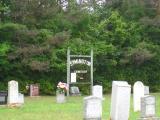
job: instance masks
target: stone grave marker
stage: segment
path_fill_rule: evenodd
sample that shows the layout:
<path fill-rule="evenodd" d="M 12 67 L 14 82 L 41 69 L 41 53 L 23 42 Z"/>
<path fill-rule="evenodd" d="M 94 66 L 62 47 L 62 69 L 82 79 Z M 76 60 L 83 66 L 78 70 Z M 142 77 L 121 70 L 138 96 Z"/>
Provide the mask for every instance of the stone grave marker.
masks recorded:
<path fill-rule="evenodd" d="M 96 97 L 100 97 L 99 98 L 103 99 L 103 90 L 102 86 L 98 85 L 97 85 L 93 86 L 93 88 L 92 95 Z"/>
<path fill-rule="evenodd" d="M 141 102 L 141 97 L 144 97 L 144 92 L 145 88 L 142 82 L 138 81 L 134 84 L 133 89 L 133 98 L 134 112 L 140 111 L 141 109 L 141 103 L 140 100 Z"/>
<path fill-rule="evenodd" d="M 101 120 L 102 118 L 102 99 L 98 97 L 92 96 L 88 96 L 90 97 L 85 97 L 84 100 L 84 120 Z"/>
<path fill-rule="evenodd" d="M 18 101 L 19 104 L 24 104 L 24 95 L 20 93 L 19 92 Z"/>
<path fill-rule="evenodd" d="M 113 81 L 112 84 L 112 88 L 111 103 L 111 111 L 110 116 L 111 118 L 109 119 L 114 120 L 128 120 L 129 118 L 130 103 L 131 89 L 131 84 L 130 86 L 127 82 L 123 81 Z"/>
<path fill-rule="evenodd" d="M 0 105 L 8 104 L 7 103 L 7 95 L 8 97 L 7 91 L 0 91 Z"/>
<path fill-rule="evenodd" d="M 30 96 L 33 97 L 39 96 L 39 85 L 37 84 L 31 84 L 30 87 Z"/>
<path fill-rule="evenodd" d="M 14 104 L 18 104 L 18 96 L 19 98 L 18 92 L 19 94 L 18 89 L 18 82 L 13 80 L 11 81 L 9 81 L 8 84 L 8 103 L 9 105 Z"/>
<path fill-rule="evenodd" d="M 141 98 L 141 117 L 137 120 L 160 120 L 157 116 L 156 118 L 156 102 L 154 101 L 156 101 L 154 96 L 148 95 L 147 95 Z"/>
<path fill-rule="evenodd" d="M 60 93 L 62 94 L 57 93 L 56 98 L 56 102 L 59 103 L 65 103 L 66 101 L 65 93 Z"/>
<path fill-rule="evenodd" d="M 150 94 L 149 90 L 149 86 L 144 86 L 144 95 L 149 95 Z"/>
<path fill-rule="evenodd" d="M 70 89 L 71 96 L 72 95 L 74 96 L 81 95 L 78 87 L 74 86 L 73 85 Z"/>

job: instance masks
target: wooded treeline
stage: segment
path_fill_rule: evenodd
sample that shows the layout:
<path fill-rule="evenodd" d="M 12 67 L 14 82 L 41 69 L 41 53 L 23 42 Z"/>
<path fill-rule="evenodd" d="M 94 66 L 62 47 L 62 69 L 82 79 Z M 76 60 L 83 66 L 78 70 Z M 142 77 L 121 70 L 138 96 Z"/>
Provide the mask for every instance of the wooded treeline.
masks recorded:
<path fill-rule="evenodd" d="M 105 0 L 102 5 L 100 0 L 98 1 L 94 0 L 82 1 L 77 3 L 76 0 L 68 0 L 68 1 L 65 11 L 62 6 L 64 1 L 56 0 L 0 0 L 0 90 L 7 90 L 7 81 L 14 79 L 18 81 L 21 91 L 25 93 L 27 92 L 25 88 L 26 85 L 32 83 L 40 83 L 41 93 L 46 94 L 54 94 L 58 81 L 62 81 L 66 82 L 66 66 L 67 48 L 70 47 L 72 54 L 89 54 L 92 47 L 94 51 L 94 79 L 95 83 L 102 83 L 105 92 L 110 92 L 112 80 L 126 80 L 131 84 L 138 80 L 142 80 L 145 84 L 150 86 L 152 91 L 160 91 L 160 0 Z"/>

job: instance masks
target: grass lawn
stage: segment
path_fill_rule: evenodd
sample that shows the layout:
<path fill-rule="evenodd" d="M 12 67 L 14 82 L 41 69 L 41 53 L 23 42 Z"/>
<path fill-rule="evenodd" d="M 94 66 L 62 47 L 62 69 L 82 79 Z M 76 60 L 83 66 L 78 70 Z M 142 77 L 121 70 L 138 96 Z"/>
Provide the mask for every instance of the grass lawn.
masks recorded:
<path fill-rule="evenodd" d="M 46 96 L 44 97 L 33 98 L 27 97 L 25 99 L 25 104 L 20 108 L 9 108 L 1 106 L 0 107 L 0 120 L 82 120 L 83 118 L 83 97 L 70 97 L 67 99 L 67 103 L 63 104 L 57 104 L 56 101 L 55 97 L 50 96 Z M 106 95 L 105 98 L 105 100 L 103 102 L 103 120 L 109 120 L 110 108 L 110 95 Z M 156 96 L 157 108 L 157 116 L 160 116 L 160 93 L 155 93 L 157 94 L 153 94 Z M 130 119 L 128 120 L 135 120 L 139 117 L 139 113 L 135 113 L 134 114 L 132 105 L 131 104 Z"/>

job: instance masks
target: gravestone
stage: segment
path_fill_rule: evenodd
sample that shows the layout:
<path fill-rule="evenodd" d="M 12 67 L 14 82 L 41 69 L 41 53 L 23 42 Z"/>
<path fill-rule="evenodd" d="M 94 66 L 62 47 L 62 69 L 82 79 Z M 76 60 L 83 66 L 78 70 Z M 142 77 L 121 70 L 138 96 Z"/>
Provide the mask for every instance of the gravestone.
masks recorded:
<path fill-rule="evenodd" d="M 89 96 L 89 97 L 84 98 L 84 120 L 101 120 L 102 118 L 102 99 L 98 97 L 93 96 Z"/>
<path fill-rule="evenodd" d="M 137 119 L 140 120 L 160 120 L 157 116 L 156 118 L 156 106 L 155 97 L 150 95 L 148 95 L 141 98 L 141 118 Z"/>
<path fill-rule="evenodd" d="M 93 86 L 92 96 L 93 94 L 93 96 L 98 97 L 102 99 L 103 97 L 103 90 L 102 86 L 98 85 L 94 85 L 96 86 Z"/>
<path fill-rule="evenodd" d="M 0 91 L 0 105 L 7 104 L 7 91 Z"/>
<path fill-rule="evenodd" d="M 19 92 L 18 101 L 19 104 L 24 104 L 24 95 L 20 93 Z"/>
<path fill-rule="evenodd" d="M 123 81 L 113 81 L 112 84 L 112 88 L 111 103 L 111 112 L 110 114 L 111 120 L 128 120 L 129 118 L 130 101 L 131 91 L 131 84 L 130 86 L 127 82 Z"/>
<path fill-rule="evenodd" d="M 66 101 L 65 93 L 60 93 L 62 94 L 58 93 L 56 95 L 56 102 L 59 103 L 65 103 Z"/>
<path fill-rule="evenodd" d="M 18 89 L 18 82 L 13 80 L 11 81 L 9 81 L 8 84 L 8 104 L 10 105 L 14 104 L 18 104 L 18 96 L 19 98 L 18 92 L 19 94 Z"/>
<path fill-rule="evenodd" d="M 31 84 L 30 87 L 30 96 L 33 97 L 39 96 L 39 85 L 37 84 Z"/>
<path fill-rule="evenodd" d="M 133 89 L 133 98 L 134 112 L 140 111 L 141 109 L 141 103 L 140 100 L 141 102 L 141 97 L 144 97 L 144 92 L 145 88 L 142 82 L 138 81 L 134 84 Z"/>
<path fill-rule="evenodd" d="M 144 86 L 144 95 L 149 95 L 150 94 L 149 90 L 149 86 Z"/>
<path fill-rule="evenodd" d="M 73 85 L 70 89 L 70 94 L 74 96 L 81 95 L 78 87 L 74 86 Z"/>

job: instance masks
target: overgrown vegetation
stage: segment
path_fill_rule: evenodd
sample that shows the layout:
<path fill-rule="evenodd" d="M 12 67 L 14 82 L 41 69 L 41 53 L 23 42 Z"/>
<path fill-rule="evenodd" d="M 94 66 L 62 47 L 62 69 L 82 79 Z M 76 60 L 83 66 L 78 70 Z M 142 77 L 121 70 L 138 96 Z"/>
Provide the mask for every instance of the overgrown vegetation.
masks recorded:
<path fill-rule="evenodd" d="M 110 91 L 110 89 L 112 80 L 126 80 L 131 84 L 138 80 L 142 80 L 145 84 L 150 85 L 152 91 L 160 91 L 160 48 L 160 2 L 151 0 L 144 1 L 132 0 L 112 0 L 107 2 L 100 6 L 95 4 L 95 2 L 83 4 L 76 4 L 76 1 L 70 1 L 67 9 L 63 10 L 59 3 L 54 0 L 30 0 L 32 1 L 24 0 L 0 0 L 0 77 L 0 89 L 2 90 L 7 89 L 7 81 L 14 79 L 19 81 L 21 91 L 26 93 L 25 86 L 32 83 L 40 83 L 41 89 L 41 93 L 46 94 L 54 94 L 58 81 L 66 81 L 66 58 L 67 48 L 70 47 L 72 53 L 79 54 L 89 54 L 91 48 L 94 48 L 94 79 L 95 83 L 103 83 L 105 93 Z M 85 10 L 86 7 L 93 7 Z"/>

